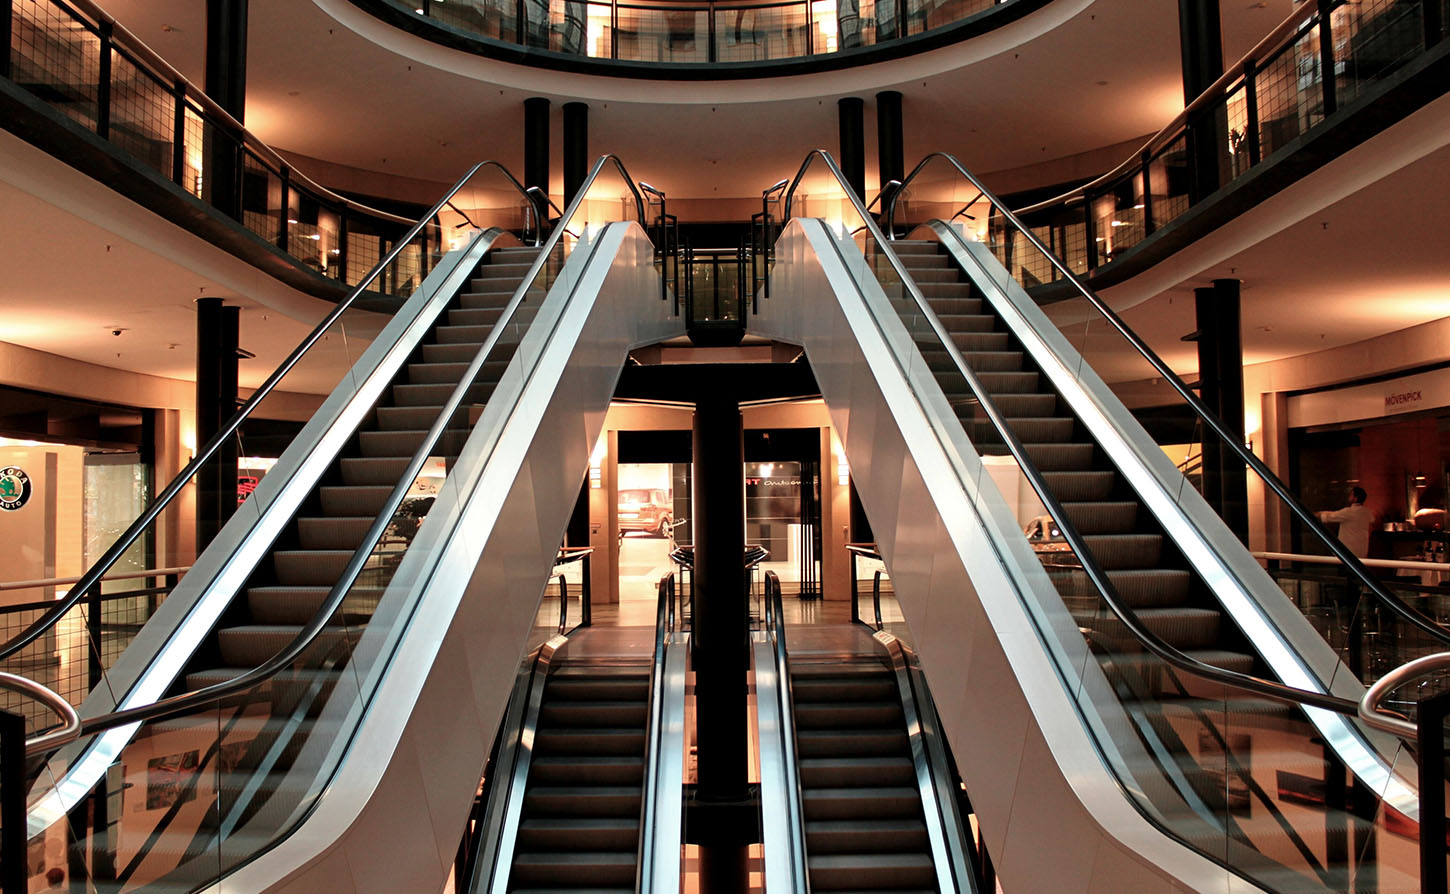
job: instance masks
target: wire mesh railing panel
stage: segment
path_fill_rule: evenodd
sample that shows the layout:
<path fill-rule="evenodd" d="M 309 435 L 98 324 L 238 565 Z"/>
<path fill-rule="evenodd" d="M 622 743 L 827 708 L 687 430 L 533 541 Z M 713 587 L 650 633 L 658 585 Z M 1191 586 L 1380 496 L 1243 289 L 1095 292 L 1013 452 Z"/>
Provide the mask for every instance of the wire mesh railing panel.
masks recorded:
<path fill-rule="evenodd" d="M 166 87 L 122 52 L 111 50 L 110 109 L 108 136 L 109 140 L 162 176 L 170 179 L 173 172 L 175 117 L 175 95 Z"/>
<path fill-rule="evenodd" d="M 16 0 L 13 7 L 12 30 L 12 80 L 78 123 L 95 130 L 99 119 L 99 95 L 101 43 L 99 36 L 57 4 L 43 0 Z"/>

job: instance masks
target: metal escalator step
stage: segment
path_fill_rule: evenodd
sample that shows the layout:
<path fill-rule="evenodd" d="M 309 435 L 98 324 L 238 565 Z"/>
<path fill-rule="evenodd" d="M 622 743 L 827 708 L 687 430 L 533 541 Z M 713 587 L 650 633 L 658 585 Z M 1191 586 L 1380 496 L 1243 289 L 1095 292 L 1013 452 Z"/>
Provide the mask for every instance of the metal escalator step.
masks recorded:
<path fill-rule="evenodd" d="M 801 784 L 808 787 L 848 787 L 854 785 L 910 785 L 915 783 L 915 769 L 909 757 L 846 757 L 842 758 L 803 758 L 798 761 Z"/>
<path fill-rule="evenodd" d="M 877 701 L 898 698 L 898 691 L 894 678 L 884 671 L 880 675 L 853 680 L 836 677 L 819 677 L 814 679 L 793 673 L 791 684 L 794 701 L 798 705 L 804 705 L 811 702 L 830 703 L 861 701 Z"/>
<path fill-rule="evenodd" d="M 1039 374 L 1030 370 L 1020 372 L 980 372 L 977 377 L 990 396 L 994 395 L 1014 393 L 1036 393 L 1038 386 Z"/>
<path fill-rule="evenodd" d="M 808 788 L 802 791 L 803 812 L 808 821 L 897 818 L 907 819 L 920 817 L 921 811 L 919 792 L 911 786 L 888 787 Z"/>
<path fill-rule="evenodd" d="M 965 350 L 960 352 L 964 361 L 973 372 L 1006 372 L 1021 371 L 1023 364 L 1023 353 L 1019 351 L 988 351 Z M 921 351 L 931 370 L 956 372 L 956 362 L 944 348 L 932 348 Z M 971 333 L 975 334 L 989 335 L 994 333 Z"/>
<path fill-rule="evenodd" d="M 982 299 L 974 296 L 972 283 L 963 281 L 938 283 L 918 283 L 918 287 L 938 315 L 947 313 L 970 314 L 979 314 L 982 307 Z"/>
<path fill-rule="evenodd" d="M 550 700 L 575 701 L 640 701 L 648 698 L 649 679 L 647 674 L 570 678 L 555 672 L 548 681 L 548 696 Z"/>
<path fill-rule="evenodd" d="M 990 395 L 993 403 L 1002 414 L 1010 419 L 1025 417 L 1051 417 L 1056 410 L 1058 401 L 1056 395 L 1043 393 L 1003 394 Z"/>
<path fill-rule="evenodd" d="M 913 281 L 919 284 L 937 282 L 958 282 L 961 276 L 960 270 L 953 265 L 948 263 L 942 266 L 908 268 Z"/>
<path fill-rule="evenodd" d="M 472 282 L 476 283 L 502 279 L 509 279 L 520 280 L 526 275 L 532 264 L 532 260 L 512 257 L 504 257 L 483 265 L 482 264 Z"/>
<path fill-rule="evenodd" d="M 1133 530 L 1140 504 L 1135 501 L 1064 501 L 1063 506 L 1067 516 L 1082 534 L 1100 534 L 1129 531 Z"/>
<path fill-rule="evenodd" d="M 475 309 L 497 307 L 502 308 L 512 299 L 522 280 L 500 280 L 486 281 L 475 280 L 470 286 L 469 290 L 459 295 L 459 305 L 465 309 Z M 526 295 L 525 302 L 537 306 L 544 291 L 536 282 Z"/>
<path fill-rule="evenodd" d="M 217 632 L 217 641 L 222 660 L 226 665 L 236 667 L 253 667 L 261 665 L 292 641 L 301 630 L 301 626 L 256 624 L 220 628 Z M 338 646 L 346 639 L 355 643 L 361 632 L 360 628 L 335 627 L 325 627 L 318 635 L 310 649 L 326 652 Z"/>
<path fill-rule="evenodd" d="M 1139 609 L 1134 612 L 1146 627 L 1171 645 L 1185 651 L 1212 648 L 1219 640 L 1222 616 L 1218 610 L 1185 607 Z M 1143 647 L 1116 616 L 1095 615 L 1091 617 L 1079 617 L 1079 626 L 1092 630 L 1094 643 L 1124 652 L 1138 651 Z"/>
<path fill-rule="evenodd" d="M 498 322 L 507 302 L 501 302 L 497 307 L 454 308 L 447 312 L 448 325 L 487 326 L 491 326 Z"/>
<path fill-rule="evenodd" d="M 1191 575 L 1185 569 L 1132 569 L 1107 571 L 1107 575 L 1118 592 L 1132 608 L 1141 609 L 1179 604 L 1187 598 Z M 1082 571 L 1047 567 L 1049 576 L 1064 599 L 1086 599 L 1096 602 L 1099 595 Z"/>
<path fill-rule="evenodd" d="M 374 520 L 374 516 L 340 516 L 336 517 L 300 517 L 296 520 L 299 544 L 306 550 L 321 549 L 325 550 L 338 549 L 355 550 L 361 543 Z"/>
<path fill-rule="evenodd" d="M 995 330 L 998 320 L 995 315 L 987 314 L 970 314 L 944 313 L 938 312 L 939 319 L 948 332 L 989 332 Z"/>
<path fill-rule="evenodd" d="M 642 729 L 631 730 L 615 729 L 540 729 L 535 735 L 535 753 L 540 755 L 555 754 L 621 755 L 644 753 L 645 734 Z"/>
<path fill-rule="evenodd" d="M 529 786 L 525 794 L 524 809 L 526 816 L 601 817 L 638 817 L 643 789 L 639 786 Z"/>
<path fill-rule="evenodd" d="M 427 430 L 407 431 L 362 431 L 358 433 L 359 452 L 365 457 L 384 457 L 411 456 L 418 450 L 427 434 Z M 445 431 L 433 448 L 434 455 L 458 455 L 468 433 L 461 430 Z"/>
<path fill-rule="evenodd" d="M 905 730 L 881 730 L 799 730 L 797 734 L 798 752 L 801 758 L 822 757 L 869 756 L 903 755 L 909 747 L 909 740 Z"/>
<path fill-rule="evenodd" d="M 1094 534 L 1084 535 L 1084 541 L 1098 563 L 1105 570 L 1136 568 L 1152 568 L 1159 563 L 1163 537 L 1156 534 Z"/>
<path fill-rule="evenodd" d="M 864 729 L 880 727 L 895 728 L 903 723 L 903 717 L 899 702 L 894 700 L 870 702 L 861 701 L 826 703 L 798 703 L 795 707 L 795 719 L 798 730 L 851 729 Z"/>
<path fill-rule="evenodd" d="M 484 343 L 484 338 L 479 338 L 476 342 L 460 341 L 446 342 L 424 345 L 422 351 L 422 361 L 429 364 L 438 363 L 471 363 Z M 507 361 L 516 349 L 516 340 L 496 343 L 490 353 L 488 361 Z M 459 327 L 463 328 L 487 329 L 492 327 Z"/>
<path fill-rule="evenodd" d="M 1253 672 L 1256 658 L 1249 654 L 1219 649 L 1194 649 L 1184 653 L 1197 660 L 1212 666 L 1244 673 Z M 1148 653 L 1140 652 L 1099 655 L 1099 663 L 1105 662 L 1124 668 L 1163 667 L 1162 660 Z M 1216 690 L 1221 694 L 1222 688 L 1219 684 L 1205 681 L 1204 685 Z M 1185 683 L 1193 683 L 1195 679 L 1183 674 L 1182 678 Z M 1199 697 L 1199 693 L 1192 691 L 1190 686 L 1189 697 Z"/>
<path fill-rule="evenodd" d="M 520 823 L 516 847 L 517 851 L 634 851 L 638 845 L 639 833 L 638 818 L 612 817 L 573 818 L 569 817 L 528 818 Z"/>
<path fill-rule="evenodd" d="M 926 826 L 920 819 L 879 819 L 814 821 L 804 824 L 808 851 L 811 855 L 927 851 L 930 846 Z"/>
<path fill-rule="evenodd" d="M 547 699 L 542 706 L 540 714 L 540 726 L 547 728 L 619 728 L 642 729 L 647 721 L 647 703 L 643 701 L 606 701 L 600 700 L 566 701 Z"/>
<path fill-rule="evenodd" d="M 352 555 L 354 550 L 273 550 L 272 557 L 274 570 L 279 583 L 292 586 L 330 586 L 338 580 Z"/>
<path fill-rule="evenodd" d="M 560 852 L 521 852 L 515 854 L 510 875 L 510 889 L 517 890 L 522 886 L 547 885 L 600 886 L 634 885 L 636 869 L 636 855 L 633 851 L 621 852 L 564 851 Z"/>
<path fill-rule="evenodd" d="M 941 254 L 940 249 L 941 243 L 934 240 L 916 240 L 901 239 L 890 241 L 890 247 L 905 264 L 907 256 L 938 255 L 944 259 L 951 260 L 948 256 Z"/>
<path fill-rule="evenodd" d="M 400 383 L 392 386 L 392 394 L 395 406 L 403 407 L 424 406 L 441 406 L 451 398 L 458 385 L 457 379 L 450 382 L 426 383 Z M 465 394 L 464 401 L 468 403 L 485 403 L 492 393 L 495 383 L 490 380 L 472 382 Z"/>
<path fill-rule="evenodd" d="M 333 485 L 320 487 L 318 490 L 323 511 L 329 516 L 344 517 L 375 516 L 380 512 L 393 489 L 393 485 Z"/>
<path fill-rule="evenodd" d="M 471 345 L 475 352 L 484 344 L 494 327 L 490 325 L 441 325 L 434 327 L 433 334 L 438 344 L 462 344 Z"/>
<path fill-rule="evenodd" d="M 595 784 L 616 786 L 623 785 L 640 785 L 643 777 L 644 765 L 643 756 L 627 755 L 613 755 L 591 756 L 570 755 L 566 756 L 542 756 L 534 758 L 530 767 L 529 783 L 550 786 Z"/>
<path fill-rule="evenodd" d="M 227 704 L 261 705 L 269 703 L 283 711 L 291 710 L 301 698 L 309 700 L 309 715 L 319 712 L 341 677 L 338 671 L 304 670 L 281 670 L 256 689 L 226 699 Z M 188 673 L 185 678 L 188 691 L 235 679 L 252 667 L 217 667 Z"/>
<path fill-rule="evenodd" d="M 339 465 L 344 485 L 394 485 L 403 474 L 411 458 L 407 456 L 395 457 L 343 457 Z"/>
<path fill-rule="evenodd" d="M 956 332 L 951 334 L 952 339 L 960 352 L 1004 352 L 1008 347 L 1010 336 L 1008 332 Z M 1020 369 L 1022 363 L 1018 362 L 1012 369 Z M 974 367 L 972 368 L 984 370 L 989 367 Z"/>
<path fill-rule="evenodd" d="M 1071 438 L 1075 430 L 1076 420 L 1070 417 L 1016 417 L 1009 421 L 1010 429 L 1024 445 L 1054 441 L 1061 442 Z M 984 440 L 990 443 L 1001 443 L 1001 436 L 993 423 L 986 419 L 967 418 L 963 421 L 968 437 L 975 441 Z"/>
<path fill-rule="evenodd" d="M 1116 473 L 1110 470 L 1088 470 L 1086 471 L 1058 471 L 1044 472 L 1043 476 L 1048 486 L 1059 500 L 1064 502 L 1106 499 L 1112 492 Z"/>
<path fill-rule="evenodd" d="M 432 426 L 442 410 L 440 404 L 430 406 L 397 406 L 376 408 L 377 425 L 380 430 L 390 431 L 397 430 L 426 430 Z"/>
<path fill-rule="evenodd" d="M 866 853 L 809 856 L 807 862 L 813 891 L 836 890 L 899 890 L 905 888 L 930 888 L 936 884 L 936 872 L 930 856 L 924 853 Z"/>
<path fill-rule="evenodd" d="M 1024 441 L 1023 445 L 1027 452 L 1029 459 L 1042 471 L 1089 471 L 1094 457 L 1095 445 L 1091 443 L 1036 443 Z"/>

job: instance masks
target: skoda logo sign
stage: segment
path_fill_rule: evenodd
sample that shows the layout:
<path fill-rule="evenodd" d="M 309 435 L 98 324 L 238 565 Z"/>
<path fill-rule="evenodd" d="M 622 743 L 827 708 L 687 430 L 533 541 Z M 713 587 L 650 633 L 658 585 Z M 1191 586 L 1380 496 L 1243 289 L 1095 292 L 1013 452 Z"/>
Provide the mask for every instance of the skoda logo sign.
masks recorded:
<path fill-rule="evenodd" d="M 17 467 L 7 467 L 0 470 L 0 510 L 7 511 L 13 511 L 22 508 L 30 499 L 32 492 L 32 486 L 30 478 L 23 470 Z"/>

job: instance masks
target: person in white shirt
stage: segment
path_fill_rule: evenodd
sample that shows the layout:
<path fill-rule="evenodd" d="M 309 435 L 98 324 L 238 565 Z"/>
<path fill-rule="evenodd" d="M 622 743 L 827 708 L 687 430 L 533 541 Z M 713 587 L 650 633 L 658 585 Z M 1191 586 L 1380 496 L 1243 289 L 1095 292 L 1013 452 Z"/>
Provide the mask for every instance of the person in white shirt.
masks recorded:
<path fill-rule="evenodd" d="M 1349 491 L 1349 503 L 1343 509 L 1318 512 L 1320 521 L 1338 523 L 1337 537 L 1356 557 L 1364 558 L 1368 555 L 1369 539 L 1374 514 L 1364 505 L 1368 495 L 1363 488 L 1356 486 Z"/>

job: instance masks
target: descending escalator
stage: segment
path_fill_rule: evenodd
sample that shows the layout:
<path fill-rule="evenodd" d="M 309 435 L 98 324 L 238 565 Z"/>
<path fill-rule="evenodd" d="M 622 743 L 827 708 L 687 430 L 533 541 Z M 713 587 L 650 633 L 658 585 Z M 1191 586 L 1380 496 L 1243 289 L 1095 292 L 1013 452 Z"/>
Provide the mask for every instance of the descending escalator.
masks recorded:
<path fill-rule="evenodd" d="M 1397 661 L 1450 642 L 1446 632 L 1386 592 L 1101 301 L 1073 280 L 1081 300 L 1046 314 L 1026 292 L 1042 268 L 1071 281 L 1067 267 L 948 155 L 933 176 L 913 172 L 882 206 L 886 232 L 896 234 L 897 200 L 912 204 L 912 240 L 887 239 L 823 152 L 803 164 L 796 186 L 817 162 L 841 183 L 843 221 L 793 219 L 776 248 L 775 284 L 757 326 L 761 334 L 804 346 L 833 415 L 907 617 L 933 667 L 961 679 L 945 727 L 982 745 L 962 772 L 987 793 L 986 821 L 1011 824 L 1005 849 L 1025 853 L 1031 842 L 1012 843 L 1021 808 L 995 777 L 1043 788 L 1031 775 L 1060 773 L 1059 823 L 1114 849 L 1164 833 L 1183 848 L 1133 844 L 1140 868 L 1199 886 L 1251 882 L 1272 891 L 1409 890 L 1415 872 L 1388 817 L 1415 815 L 1413 766 L 1395 744 L 1359 722 L 1360 667 L 1332 630 L 1317 631 L 1157 445 L 1105 379 L 1164 382 L 1221 461 L 1225 496 L 1233 475 L 1255 479 L 1280 512 L 1341 561 L 1363 595 L 1338 611 L 1339 624 L 1392 629 Z M 994 757 L 1017 753 L 1021 740 L 967 723 L 995 712 L 1032 718 L 1030 729 L 1048 743 L 1031 766 Z M 1110 824 L 1099 813 L 1107 802 L 1086 794 L 1094 787 L 1133 806 Z M 1042 882 L 1051 873 L 1019 863 L 1011 869 Z M 803 202 L 792 185 L 783 207 Z"/>

